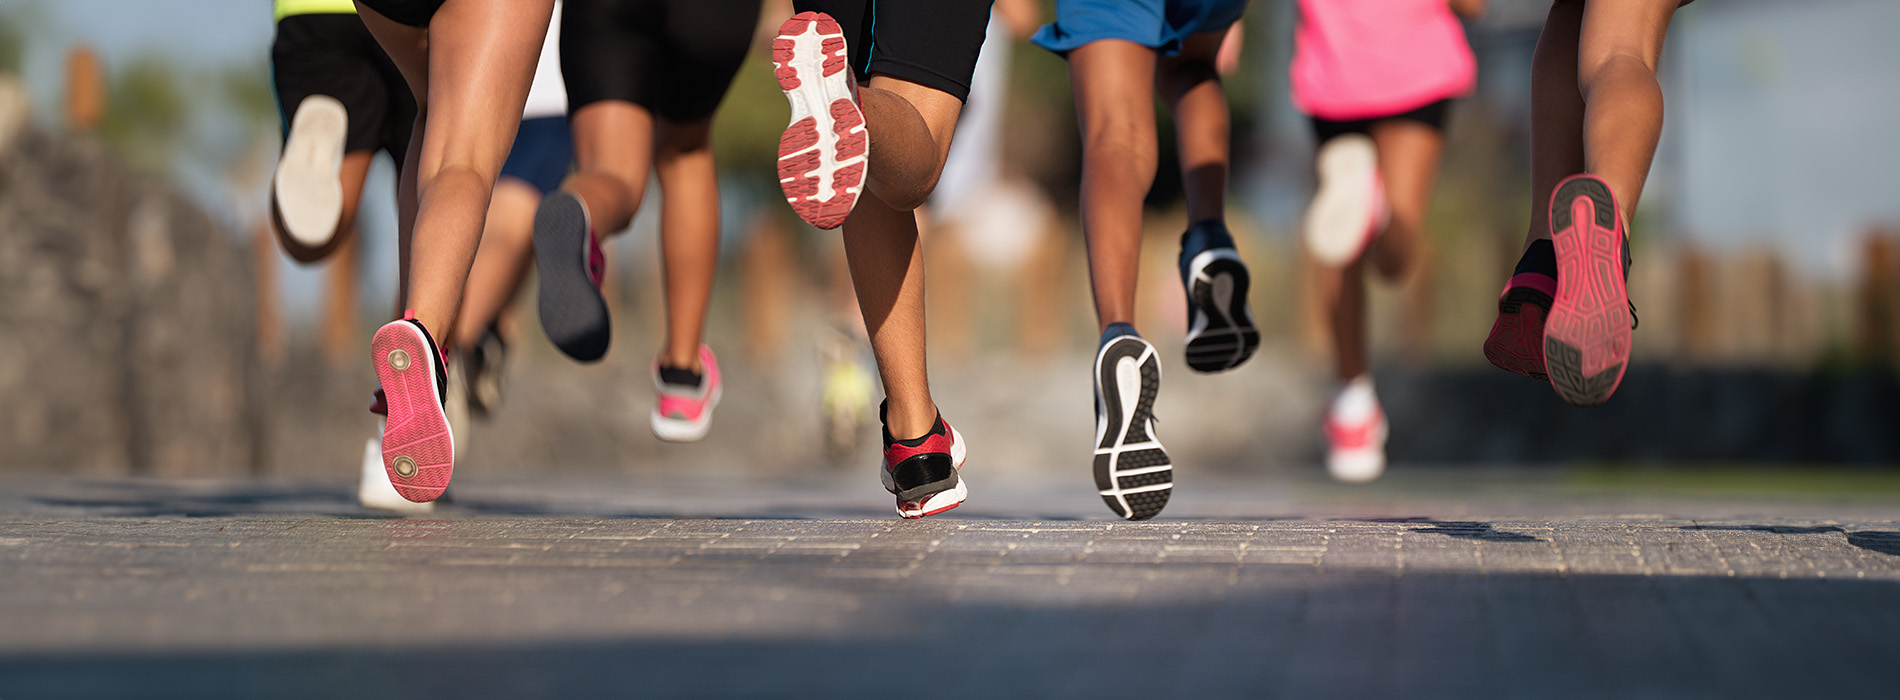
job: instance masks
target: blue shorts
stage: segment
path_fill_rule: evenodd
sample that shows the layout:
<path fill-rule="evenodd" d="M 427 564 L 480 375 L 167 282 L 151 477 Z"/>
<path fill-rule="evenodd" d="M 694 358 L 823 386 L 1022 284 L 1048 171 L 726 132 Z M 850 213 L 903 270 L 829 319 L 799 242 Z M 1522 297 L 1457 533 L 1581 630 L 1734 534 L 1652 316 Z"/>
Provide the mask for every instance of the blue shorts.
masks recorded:
<path fill-rule="evenodd" d="M 545 195 L 558 188 L 570 171 L 573 158 L 573 142 L 567 116 L 552 116 L 525 119 L 521 122 L 516 138 L 500 173 L 504 177 L 511 177 L 524 181 Z"/>
<path fill-rule="evenodd" d="M 1056 0 L 1056 21 L 1041 28 L 1032 39 L 1037 45 L 1062 55 L 1091 42 L 1107 39 L 1125 40 L 1155 49 L 1165 55 L 1177 55 L 1185 39 L 1191 35 L 1224 30 L 1242 17 L 1249 0 Z"/>

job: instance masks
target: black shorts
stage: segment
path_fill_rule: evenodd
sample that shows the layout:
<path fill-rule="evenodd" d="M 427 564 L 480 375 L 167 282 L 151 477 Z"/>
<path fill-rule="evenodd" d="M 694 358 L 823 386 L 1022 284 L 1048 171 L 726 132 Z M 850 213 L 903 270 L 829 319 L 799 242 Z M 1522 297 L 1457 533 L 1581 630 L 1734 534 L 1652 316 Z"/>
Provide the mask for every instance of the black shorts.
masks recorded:
<path fill-rule="evenodd" d="M 857 78 L 861 81 L 879 73 L 945 92 L 961 100 L 967 100 L 970 83 L 989 22 L 992 0 L 793 0 L 797 11 L 819 11 L 830 15 L 840 23 L 846 39 L 849 58 Z"/>
<path fill-rule="evenodd" d="M 725 95 L 748 50 L 760 11 L 760 0 L 566 0 L 560 30 L 560 59 L 570 115 L 589 104 L 611 100 L 630 102 L 671 121 L 697 121 L 711 116 Z"/>
<path fill-rule="evenodd" d="M 386 150 L 401 167 L 418 111 L 412 94 L 400 72 L 355 14 L 311 14 L 287 16 L 277 23 L 271 54 L 273 86 L 285 135 L 297 106 L 306 98 L 317 93 L 333 97 L 342 103 L 349 118 L 345 146 L 347 152 Z"/>
<path fill-rule="evenodd" d="M 422 28 L 426 28 L 445 0 L 361 0 L 362 4 L 391 20 L 405 25 Z"/>
<path fill-rule="evenodd" d="M 1420 123 L 1439 131 L 1443 132 L 1450 99 L 1441 99 L 1410 111 L 1389 116 L 1347 121 L 1334 121 L 1311 116 L 1311 122 L 1318 143 L 1323 144 L 1332 138 L 1351 133 L 1370 135 L 1371 127 L 1378 122 L 1390 120 L 1406 120 Z"/>

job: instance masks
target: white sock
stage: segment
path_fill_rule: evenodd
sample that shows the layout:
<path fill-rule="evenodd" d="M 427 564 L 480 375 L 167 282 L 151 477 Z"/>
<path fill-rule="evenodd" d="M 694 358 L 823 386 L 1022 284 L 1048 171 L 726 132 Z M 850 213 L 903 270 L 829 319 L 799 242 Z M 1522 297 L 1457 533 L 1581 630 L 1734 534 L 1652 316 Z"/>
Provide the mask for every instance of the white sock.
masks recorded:
<path fill-rule="evenodd" d="M 1343 423 L 1355 423 L 1369 419 L 1378 409 L 1378 401 L 1370 374 L 1363 374 L 1343 383 L 1330 408 L 1330 416 L 1332 420 Z"/>

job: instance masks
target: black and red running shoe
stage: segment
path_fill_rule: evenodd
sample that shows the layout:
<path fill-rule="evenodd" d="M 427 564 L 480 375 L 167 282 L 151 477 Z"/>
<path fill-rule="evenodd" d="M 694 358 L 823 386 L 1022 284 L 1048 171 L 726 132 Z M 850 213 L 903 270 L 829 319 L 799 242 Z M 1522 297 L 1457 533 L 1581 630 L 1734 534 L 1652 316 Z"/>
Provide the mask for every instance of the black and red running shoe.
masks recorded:
<path fill-rule="evenodd" d="M 917 439 L 895 440 L 886 426 L 883 430 L 884 449 L 881 476 L 884 487 L 896 496 L 896 510 L 902 518 L 913 519 L 933 515 L 955 508 L 967 498 L 967 487 L 959 472 L 967 454 L 961 435 L 938 415 L 932 430 Z M 885 420 L 888 404 L 880 408 L 880 420 Z"/>

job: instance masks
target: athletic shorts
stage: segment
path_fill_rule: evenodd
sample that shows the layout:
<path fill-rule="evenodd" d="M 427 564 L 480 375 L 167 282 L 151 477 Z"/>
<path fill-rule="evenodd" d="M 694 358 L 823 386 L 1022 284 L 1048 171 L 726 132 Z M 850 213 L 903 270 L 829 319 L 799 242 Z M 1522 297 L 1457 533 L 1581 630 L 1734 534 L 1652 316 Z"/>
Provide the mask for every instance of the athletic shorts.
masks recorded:
<path fill-rule="evenodd" d="M 280 112 L 281 125 L 287 138 L 290 118 L 305 98 L 316 93 L 334 97 L 342 103 L 348 116 L 345 152 L 386 150 L 401 167 L 418 111 L 412 94 L 400 72 L 355 14 L 309 14 L 287 16 L 278 22 L 271 52 L 273 86 Z"/>
<path fill-rule="evenodd" d="M 393 21 L 413 27 L 426 28 L 445 0 L 362 0 L 362 4 Z"/>
<path fill-rule="evenodd" d="M 723 98 L 748 51 L 760 10 L 760 0 L 565 0 L 560 31 L 560 58 L 570 115 L 593 102 L 613 100 L 633 103 L 672 121 L 697 121 L 711 116 Z"/>
<path fill-rule="evenodd" d="M 1342 135 L 1355 133 L 1369 136 L 1372 126 L 1378 122 L 1390 120 L 1406 120 L 1423 124 L 1441 132 L 1443 132 L 1450 99 L 1441 99 L 1407 112 L 1374 118 L 1344 121 L 1328 120 L 1311 116 L 1311 123 L 1318 143 L 1323 144 L 1331 139 Z"/>
<path fill-rule="evenodd" d="M 573 155 L 573 141 L 567 118 L 563 116 L 529 118 L 522 120 L 509 154 L 500 172 L 502 177 L 511 177 L 524 181 L 545 195 L 557 189 L 570 171 Z"/>
<path fill-rule="evenodd" d="M 1056 0 L 1056 20 L 1041 28 L 1032 39 L 1039 46 L 1062 55 L 1091 42 L 1108 39 L 1119 39 L 1149 47 L 1169 56 L 1178 54 L 1185 38 L 1197 34 L 1222 31 L 1241 19 L 1249 0 Z"/>
<path fill-rule="evenodd" d="M 877 73 L 910 82 L 952 95 L 960 101 L 968 98 L 970 84 L 989 21 L 992 0 L 793 0 L 798 12 L 815 11 L 828 14 L 838 21 L 846 38 L 848 55 L 857 79 L 862 82 Z"/>

